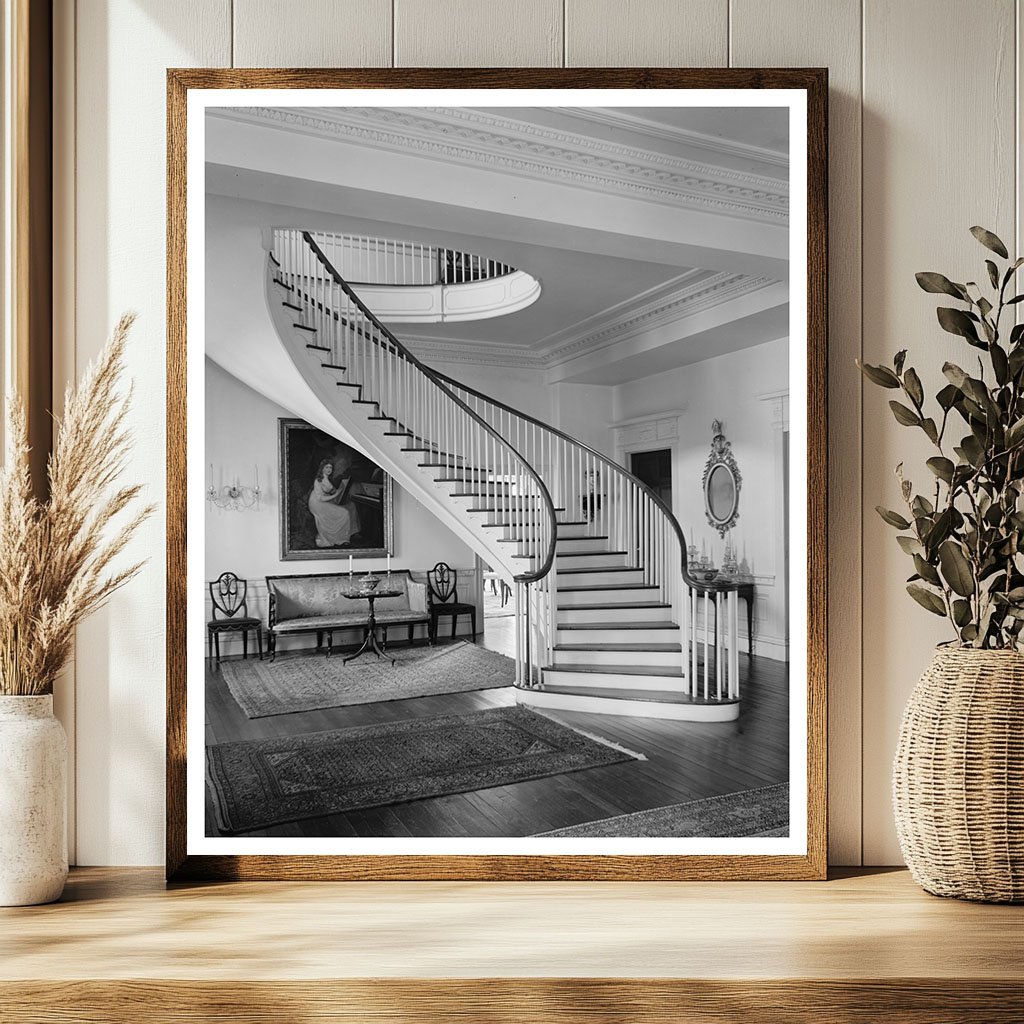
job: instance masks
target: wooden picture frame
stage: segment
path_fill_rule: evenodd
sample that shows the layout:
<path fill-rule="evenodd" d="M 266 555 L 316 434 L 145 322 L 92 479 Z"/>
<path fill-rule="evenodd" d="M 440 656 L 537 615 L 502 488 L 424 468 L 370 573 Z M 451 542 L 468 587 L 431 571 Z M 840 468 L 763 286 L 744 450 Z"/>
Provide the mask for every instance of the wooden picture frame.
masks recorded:
<path fill-rule="evenodd" d="M 826 877 L 827 486 L 827 71 L 820 69 L 518 69 L 398 70 L 170 69 L 167 76 L 168 204 L 167 237 L 168 336 L 167 463 L 167 821 L 166 866 L 168 879 L 248 880 L 297 879 L 352 880 L 519 880 L 542 879 L 617 880 L 809 879 Z M 806 626 L 806 849 L 799 853 L 752 855 L 720 853 L 699 856 L 562 854 L 554 855 L 343 855 L 190 853 L 188 848 L 186 611 L 187 435 L 187 243 L 188 113 L 190 93 L 201 90 L 308 89 L 396 89 L 677 90 L 797 90 L 806 96 L 806 545 L 807 549 Z"/>
<path fill-rule="evenodd" d="M 394 529 L 393 488 L 391 477 L 367 457 L 343 442 L 333 439 L 305 421 L 297 418 L 278 418 L 279 494 L 284 497 L 279 503 L 281 561 L 299 561 L 319 559 L 382 558 L 392 554 Z M 292 479 L 299 471 L 295 463 L 297 458 L 308 464 L 310 451 L 319 456 L 328 456 L 336 452 L 344 459 L 354 460 L 356 472 L 342 477 L 334 470 L 335 489 L 342 506 L 361 519 L 353 530 L 354 542 L 339 537 L 337 545 L 319 536 L 313 516 L 302 508 L 303 498 L 309 490 L 305 482 Z"/>

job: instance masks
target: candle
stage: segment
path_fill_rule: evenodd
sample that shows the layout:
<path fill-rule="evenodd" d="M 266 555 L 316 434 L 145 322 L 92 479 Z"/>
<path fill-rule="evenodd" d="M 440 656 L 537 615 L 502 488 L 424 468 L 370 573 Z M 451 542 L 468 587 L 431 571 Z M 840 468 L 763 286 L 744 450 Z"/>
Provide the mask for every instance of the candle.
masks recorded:
<path fill-rule="evenodd" d="M 351 554 L 349 556 L 349 577 L 351 578 L 353 574 L 353 558 Z"/>
<path fill-rule="evenodd" d="M 387 555 L 387 574 L 390 575 L 391 571 L 391 561 L 390 552 Z"/>
<path fill-rule="evenodd" d="M 259 491 L 259 482 L 258 465 L 254 465 L 255 477 L 255 490 Z"/>

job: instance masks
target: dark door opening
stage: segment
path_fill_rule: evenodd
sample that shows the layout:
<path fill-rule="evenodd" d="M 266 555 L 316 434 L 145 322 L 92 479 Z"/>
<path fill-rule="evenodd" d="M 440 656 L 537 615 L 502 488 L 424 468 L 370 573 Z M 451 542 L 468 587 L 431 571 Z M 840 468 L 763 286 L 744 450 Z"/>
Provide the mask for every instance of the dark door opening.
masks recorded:
<path fill-rule="evenodd" d="M 646 452 L 631 453 L 630 472 L 654 491 L 671 510 L 672 506 L 672 450 L 665 449 Z"/>

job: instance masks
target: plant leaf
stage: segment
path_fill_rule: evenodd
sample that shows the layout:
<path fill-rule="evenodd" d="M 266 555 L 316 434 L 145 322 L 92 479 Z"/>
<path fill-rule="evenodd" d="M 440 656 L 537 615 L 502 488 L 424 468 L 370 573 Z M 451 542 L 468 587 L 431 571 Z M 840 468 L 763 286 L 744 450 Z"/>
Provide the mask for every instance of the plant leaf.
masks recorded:
<path fill-rule="evenodd" d="M 942 367 L 942 371 L 945 377 L 958 389 L 963 391 L 964 382 L 968 379 L 967 373 L 957 365 L 947 361 Z"/>
<path fill-rule="evenodd" d="M 953 619 L 957 627 L 963 628 L 970 623 L 972 616 L 971 606 L 969 601 L 961 599 L 956 599 L 952 605 L 952 609 Z"/>
<path fill-rule="evenodd" d="M 915 275 L 916 281 L 925 292 L 936 294 L 946 294 L 970 302 L 970 298 L 964 286 L 952 281 L 940 273 L 930 272 L 920 272 Z"/>
<path fill-rule="evenodd" d="M 959 544 L 952 540 L 946 540 L 939 546 L 939 565 L 942 577 L 954 592 L 963 597 L 973 596 L 975 587 L 974 574 L 970 563 L 964 554 Z"/>
<path fill-rule="evenodd" d="M 979 226 L 973 226 L 970 230 L 973 236 L 984 246 L 994 252 L 1003 259 L 1008 259 L 1008 252 L 1003 242 L 993 233 Z"/>
<path fill-rule="evenodd" d="M 917 426 L 921 424 L 921 419 L 916 412 L 896 401 L 890 401 L 889 405 L 897 422 L 905 426 Z"/>
<path fill-rule="evenodd" d="M 913 559 L 915 568 L 919 576 L 927 582 L 932 584 L 937 587 L 941 587 L 941 580 L 935 568 L 922 557 L 914 554 Z"/>
<path fill-rule="evenodd" d="M 994 289 L 998 289 L 1000 280 L 998 269 L 993 261 L 986 259 L 985 264 L 988 271 L 990 281 Z"/>
<path fill-rule="evenodd" d="M 911 597 L 927 610 L 945 618 L 946 610 L 941 598 L 932 591 L 916 583 L 910 583 L 906 588 Z"/>
<path fill-rule="evenodd" d="M 920 409 L 924 399 L 924 394 L 922 385 L 919 377 L 914 368 L 910 367 L 904 374 L 903 385 L 906 392 L 916 407 Z"/>
<path fill-rule="evenodd" d="M 989 345 L 989 350 L 997 383 L 1002 386 L 1009 382 L 1010 376 L 1009 365 L 1006 353 L 996 341 Z"/>
<path fill-rule="evenodd" d="M 980 340 L 973 320 L 965 311 L 949 307 L 937 307 L 936 313 L 939 324 L 947 332 L 963 337 L 973 344 L 980 344 Z"/>
<path fill-rule="evenodd" d="M 944 412 L 948 412 L 956 403 L 959 399 L 961 394 L 958 388 L 952 384 L 947 384 L 936 394 L 936 400 Z"/>
<path fill-rule="evenodd" d="M 856 364 L 863 374 L 876 385 L 887 388 L 896 388 L 900 387 L 900 383 L 899 379 L 894 372 L 886 367 L 864 364 L 860 360 L 856 360 Z"/>
<path fill-rule="evenodd" d="M 888 524 L 898 529 L 909 529 L 911 524 L 896 512 L 888 510 L 881 506 L 876 506 L 876 510 L 882 519 Z"/>
<path fill-rule="evenodd" d="M 1005 437 L 1005 447 L 1009 449 L 1024 441 L 1024 418 L 1021 418 L 1007 429 Z"/>
<path fill-rule="evenodd" d="M 943 457 L 934 457 L 928 459 L 926 464 L 937 477 L 947 483 L 951 483 L 955 467 L 953 463 L 950 459 Z"/>
<path fill-rule="evenodd" d="M 910 556 L 917 555 L 924 556 L 925 549 L 918 538 L 913 536 L 906 535 L 895 538 L 903 551 Z"/>

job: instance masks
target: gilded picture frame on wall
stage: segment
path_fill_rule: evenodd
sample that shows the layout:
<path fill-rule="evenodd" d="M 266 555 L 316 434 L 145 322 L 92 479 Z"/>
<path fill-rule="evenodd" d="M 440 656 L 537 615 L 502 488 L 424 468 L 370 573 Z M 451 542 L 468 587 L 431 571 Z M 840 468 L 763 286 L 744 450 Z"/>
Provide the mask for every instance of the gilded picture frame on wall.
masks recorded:
<path fill-rule="evenodd" d="M 812 879 L 826 876 L 827 480 L 827 71 L 820 69 L 173 69 L 168 71 L 167 870 L 168 879 Z M 247 613 L 265 621 L 263 579 L 271 600 L 269 657 L 204 658 L 205 593 L 226 551 L 254 596 Z M 278 437 L 277 481 L 250 515 L 219 513 L 203 503 L 203 466 L 251 465 Z M 707 425 L 726 423 L 730 457 L 743 466 L 743 517 L 705 523 Z M 225 438 L 216 410 L 229 410 L 245 428 Z"/>

